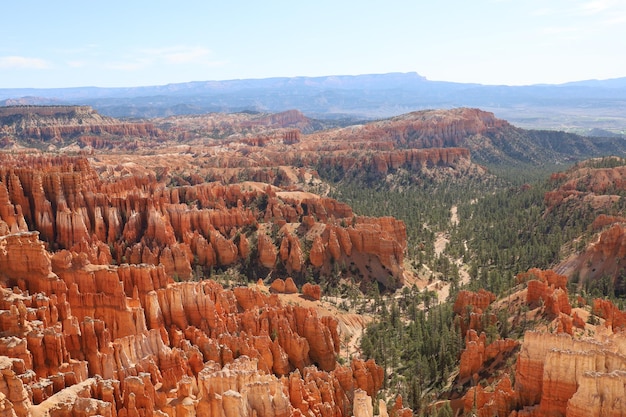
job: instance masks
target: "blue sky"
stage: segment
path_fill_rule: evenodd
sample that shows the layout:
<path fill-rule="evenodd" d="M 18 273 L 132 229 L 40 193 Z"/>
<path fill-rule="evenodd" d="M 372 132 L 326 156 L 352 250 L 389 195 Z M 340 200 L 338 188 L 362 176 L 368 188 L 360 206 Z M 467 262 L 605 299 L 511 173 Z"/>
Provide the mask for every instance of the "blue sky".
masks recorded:
<path fill-rule="evenodd" d="M 21 0 L 3 2 L 0 29 L 0 88 L 97 86 L 108 87 L 155 85 L 193 81 L 294 76 L 348 75 L 395 72 L 416 72 L 431 80 L 517 85 L 626 77 L 626 0 L 390 0 L 242 1 L 80 0 Z"/>

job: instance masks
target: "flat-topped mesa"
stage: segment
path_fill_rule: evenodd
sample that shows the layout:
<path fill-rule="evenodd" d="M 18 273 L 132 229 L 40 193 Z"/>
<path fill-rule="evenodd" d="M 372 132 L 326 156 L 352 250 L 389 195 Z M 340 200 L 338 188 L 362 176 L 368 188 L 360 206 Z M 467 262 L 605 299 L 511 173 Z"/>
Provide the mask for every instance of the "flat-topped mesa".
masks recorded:
<path fill-rule="evenodd" d="M 429 110 L 414 112 L 378 122 L 369 123 L 360 127 L 342 130 L 342 135 L 351 140 L 369 140 L 373 138 L 380 140 L 387 140 L 395 143 L 397 148 L 431 148 L 462 147 L 467 139 L 473 136 L 483 134 L 489 131 L 508 126 L 508 122 L 496 118 L 493 113 L 471 108 L 459 108 L 448 110 Z"/>
<path fill-rule="evenodd" d="M 0 118 L 19 115 L 22 116 L 30 115 L 49 116 L 62 116 L 60 115 L 68 116 L 87 115 L 95 113 L 92 107 L 88 106 L 66 105 L 51 105 L 47 106 L 25 105 L 20 105 L 18 106 L 6 106 L 0 107 Z"/>
<path fill-rule="evenodd" d="M 0 108 L 0 124 L 3 125 L 2 135 L 12 135 L 25 139 L 33 139 L 46 141 L 55 140 L 65 140 L 83 135 L 107 135 L 123 137 L 157 137 L 162 133 L 151 123 L 132 123 L 124 122 L 108 117 L 102 116 L 88 106 L 10 106 Z"/>

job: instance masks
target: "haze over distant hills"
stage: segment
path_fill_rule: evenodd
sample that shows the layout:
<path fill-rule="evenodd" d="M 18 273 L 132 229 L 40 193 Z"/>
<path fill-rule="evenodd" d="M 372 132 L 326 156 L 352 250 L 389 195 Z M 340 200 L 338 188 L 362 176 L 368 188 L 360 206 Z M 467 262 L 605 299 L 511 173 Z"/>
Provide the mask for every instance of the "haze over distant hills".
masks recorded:
<path fill-rule="evenodd" d="M 297 108 L 310 117 L 328 119 L 373 119 L 387 117 L 422 109 L 464 107 L 476 107 L 494 112 L 497 117 L 504 118 L 521 127 L 555 129 L 585 133 L 593 130 L 620 133 L 626 132 L 626 78 L 603 80 L 589 80 L 556 85 L 545 84 L 524 86 L 484 85 L 428 80 L 416 73 L 391 73 L 349 76 L 304 77 L 206 81 L 128 88 L 103 88 L 93 87 L 46 89 L 0 89 L 0 104 L 88 104 L 103 114 L 116 117 L 146 117 L 213 112 L 260 111 L 277 112 Z"/>

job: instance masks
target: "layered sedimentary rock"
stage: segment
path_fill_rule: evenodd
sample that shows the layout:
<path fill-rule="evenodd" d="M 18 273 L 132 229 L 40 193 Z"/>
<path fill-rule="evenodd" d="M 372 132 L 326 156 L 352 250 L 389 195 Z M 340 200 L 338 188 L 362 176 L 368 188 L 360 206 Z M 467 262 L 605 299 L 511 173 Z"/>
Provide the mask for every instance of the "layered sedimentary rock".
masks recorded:
<path fill-rule="evenodd" d="M 48 410 L 55 415 L 83 415 L 87 410 L 103 415 L 209 415 L 309 415 L 352 415 L 353 404 L 370 401 L 382 385 L 383 370 L 371 361 L 365 362 L 355 359 L 350 366 L 339 366 L 335 361 L 340 346 L 336 320 L 331 317 L 321 317 L 312 309 L 296 306 L 282 306 L 275 295 L 266 295 L 252 288 L 239 287 L 234 291 L 225 290 L 213 281 L 174 283 L 161 265 L 93 265 L 81 254 L 62 251 L 50 257 L 34 232 L 2 236 L 1 273 L 0 322 L 3 328 L 0 343 L 0 364 L 4 382 L 1 386 L 3 408 L 21 416 Z M 12 253 L 27 253 L 30 261 L 12 269 L 7 266 Z M 363 399 L 359 389 L 368 394 Z"/>
<path fill-rule="evenodd" d="M 203 156 L 203 158 L 191 161 L 187 174 L 175 177 L 179 184 L 196 184 L 199 171 L 201 177 L 211 181 L 236 182 L 244 180 L 274 184 L 282 187 L 318 183 L 320 177 L 336 180 L 344 178 L 371 179 L 383 179 L 388 175 L 408 176 L 417 181 L 426 178 L 457 178 L 483 175 L 487 171 L 471 162 L 470 152 L 466 146 L 468 138 L 477 137 L 504 127 L 512 128 L 506 122 L 496 119 L 492 114 L 473 109 L 457 109 L 453 110 L 417 112 L 388 120 L 343 128 L 322 130 L 312 121 L 293 111 L 275 115 L 232 114 L 226 115 L 182 116 L 162 120 L 159 125 L 167 137 L 193 146 L 194 157 Z M 225 137 L 231 145 L 223 147 Z M 196 150 L 200 137 L 202 145 Z M 207 142 L 206 138 L 220 138 Z"/>
<path fill-rule="evenodd" d="M 433 110 L 411 113 L 379 122 L 368 124 L 359 129 L 353 130 L 351 135 L 346 135 L 349 140 L 364 140 L 372 138 L 379 140 L 384 139 L 393 142 L 402 147 L 430 148 L 458 147 L 465 144 L 466 139 L 472 136 L 485 133 L 491 129 L 495 129 L 508 125 L 506 121 L 495 118 L 493 114 L 478 109 L 463 108 L 447 111 Z"/>
<path fill-rule="evenodd" d="M 511 415 L 511 410 L 515 409 L 517 405 L 517 396 L 512 386 L 510 376 L 505 374 L 500 379 L 496 385 L 492 388 L 486 389 L 479 385 L 468 390 L 464 398 L 463 410 L 466 415 L 475 415 L 478 417 L 503 416 L 507 416 Z"/>
<path fill-rule="evenodd" d="M 460 402 L 454 402 L 454 407 L 468 415 L 474 413 L 479 416 L 507 415 L 518 417 L 604 415 L 623 415 L 624 406 L 621 396 L 626 385 L 626 335 L 621 331 L 624 313 L 607 300 L 595 300 L 592 312 L 604 319 L 604 324 L 587 325 L 579 314 L 587 314 L 582 310 L 571 309 L 567 292 L 567 277 L 550 271 L 532 269 L 517 276 L 517 281 L 528 286 L 510 299 L 515 303 L 523 302 L 525 293 L 528 308 L 527 317 L 540 317 L 544 331 L 526 331 L 516 358 L 513 385 L 510 376 L 513 368 L 502 361 L 508 355 L 514 354 L 519 343 L 512 340 L 497 340 L 487 345 L 485 334 L 470 329 L 466 334 L 465 347 L 461 354 L 458 383 L 465 386 L 471 385 Z M 460 292 L 455 305 L 458 314 L 488 304 L 491 298 L 486 294 Z M 508 304 L 501 304 L 496 308 L 511 308 Z"/>
<path fill-rule="evenodd" d="M 562 313 L 567 316 L 571 315 L 572 309 L 569 300 L 566 287 L 567 281 L 567 277 L 555 273 L 554 271 L 548 270 L 531 269 L 526 273 L 519 274 L 516 279 L 520 282 L 527 282 L 527 290 L 526 301 L 529 306 L 533 308 L 543 305 L 545 311 L 549 316 L 554 317 L 558 316 Z"/>
<path fill-rule="evenodd" d="M 319 285 L 317 285 L 311 284 L 307 282 L 302 287 L 302 295 L 312 300 L 317 301 L 315 300 L 320 300 L 321 296 L 321 289 Z"/>
<path fill-rule="evenodd" d="M 466 335 L 465 340 L 465 348 L 461 354 L 459 366 L 459 378 L 462 380 L 467 380 L 475 374 L 482 370 L 486 362 L 491 362 L 498 358 L 501 360 L 512 353 L 514 349 L 518 346 L 518 342 L 511 339 L 501 339 L 495 340 L 491 343 L 487 343 L 487 339 L 485 333 L 477 334 L 475 330 L 469 330 Z"/>
<path fill-rule="evenodd" d="M 90 262 L 96 264 L 146 263 L 164 266 L 168 274 L 184 280 L 209 272 L 212 268 L 228 266 L 240 262 L 250 262 L 271 270 L 280 266 L 302 278 L 308 263 L 317 268 L 328 271 L 334 261 L 352 265 L 368 280 L 379 280 L 386 286 L 395 287 L 401 284 L 403 255 L 406 247 L 406 230 L 403 223 L 391 218 L 370 218 L 355 216 L 350 207 L 337 201 L 308 193 L 283 191 L 267 186 L 226 185 L 211 183 L 171 188 L 149 176 L 128 176 L 104 183 L 84 158 L 16 157 L 3 155 L 0 171 L 0 220 L 6 232 L 36 229 L 51 249 L 64 249 L 85 254 Z M 307 257 L 303 250 L 312 241 L 313 247 Z M 277 228 L 279 232 L 265 233 L 270 229 L 259 224 Z M 255 258 L 249 259 L 252 250 L 258 254 Z M 250 242 L 256 242 L 256 246 L 250 249 Z"/>
<path fill-rule="evenodd" d="M 610 398 L 617 398 L 623 391 L 623 387 L 626 382 L 626 340 L 622 334 L 610 334 L 602 341 L 591 339 L 578 340 L 566 334 L 550 334 L 535 332 L 526 332 L 517 364 L 515 389 L 518 393 L 521 406 L 530 407 L 525 410 L 532 415 L 618 415 L 623 412 L 623 405 L 618 401 L 610 401 Z M 606 397 L 593 397 L 600 391 L 607 392 Z M 609 381 L 614 381 L 601 388 L 597 388 Z"/>
<path fill-rule="evenodd" d="M 605 325 L 615 331 L 619 331 L 626 330 L 626 312 L 622 311 L 609 300 L 599 299 L 595 299 L 593 305 L 593 312 L 605 320 Z"/>
<path fill-rule="evenodd" d="M 110 141 L 111 136 L 123 138 L 136 137 L 157 137 L 161 132 L 151 123 L 126 123 L 107 117 L 103 117 L 88 106 L 9 106 L 0 108 L 0 123 L 3 127 L 1 135 L 12 135 L 23 139 L 27 141 L 32 139 L 47 142 L 53 141 L 60 142 L 79 137 L 83 144 L 99 148 L 114 145 L 128 147 L 118 141 Z"/>
<path fill-rule="evenodd" d="M 593 159 L 577 164 L 568 171 L 552 175 L 552 180 L 556 185 L 554 190 L 546 193 L 545 202 L 549 210 L 564 209 L 571 213 L 583 212 L 591 208 L 601 211 L 607 210 L 624 197 L 619 196 L 626 187 L 626 168 L 619 159 L 606 158 L 601 161 Z M 578 288 L 608 288 L 602 291 L 612 291 L 618 296 L 626 294 L 626 282 L 620 272 L 625 267 L 626 243 L 624 228 L 624 218 L 619 215 L 600 214 L 591 225 L 591 229 L 598 234 L 583 251 L 572 255 L 561 263 L 557 269 L 571 277 L 576 275 Z M 606 163 L 622 165 L 609 168 L 599 167 Z"/>
<path fill-rule="evenodd" d="M 495 323 L 495 315 L 492 313 L 485 317 L 485 312 L 487 308 L 496 298 L 494 294 L 481 288 L 478 292 L 474 292 L 463 290 L 458 294 L 453 307 L 453 311 L 455 312 L 457 325 L 460 327 L 461 334 L 466 335 L 469 330 L 472 329 L 479 332 L 485 329 L 484 323 Z"/>
<path fill-rule="evenodd" d="M 620 221 L 609 226 L 600 232 L 598 240 L 588 246 L 584 253 L 579 256 L 576 263 L 576 269 L 583 283 L 588 282 L 593 283 L 603 279 L 610 279 L 609 284 L 617 294 L 626 294 L 626 281 L 620 272 L 626 265 L 624 258 L 626 255 L 626 225 Z"/>

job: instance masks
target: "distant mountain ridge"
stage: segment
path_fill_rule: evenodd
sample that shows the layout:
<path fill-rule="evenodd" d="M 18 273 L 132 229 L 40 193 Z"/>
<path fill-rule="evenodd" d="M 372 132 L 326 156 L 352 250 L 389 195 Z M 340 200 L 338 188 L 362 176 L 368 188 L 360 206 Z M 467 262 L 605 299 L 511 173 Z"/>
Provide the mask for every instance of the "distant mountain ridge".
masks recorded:
<path fill-rule="evenodd" d="M 0 104 L 67 104 L 90 105 L 104 115 L 125 118 L 140 118 L 215 112 L 255 111 L 275 113 L 297 108 L 308 116 L 319 119 L 376 119 L 390 117 L 418 110 L 472 107 L 484 109 L 521 127 L 557 129 L 584 133 L 592 129 L 600 129 L 615 133 L 626 133 L 626 77 L 608 80 L 589 80 L 557 85 L 504 86 L 431 81 L 413 72 L 348 76 L 344 75 L 319 77 L 287 77 L 217 81 L 202 81 L 156 86 L 125 88 L 104 88 L 92 87 L 45 89 L 0 89 Z"/>

